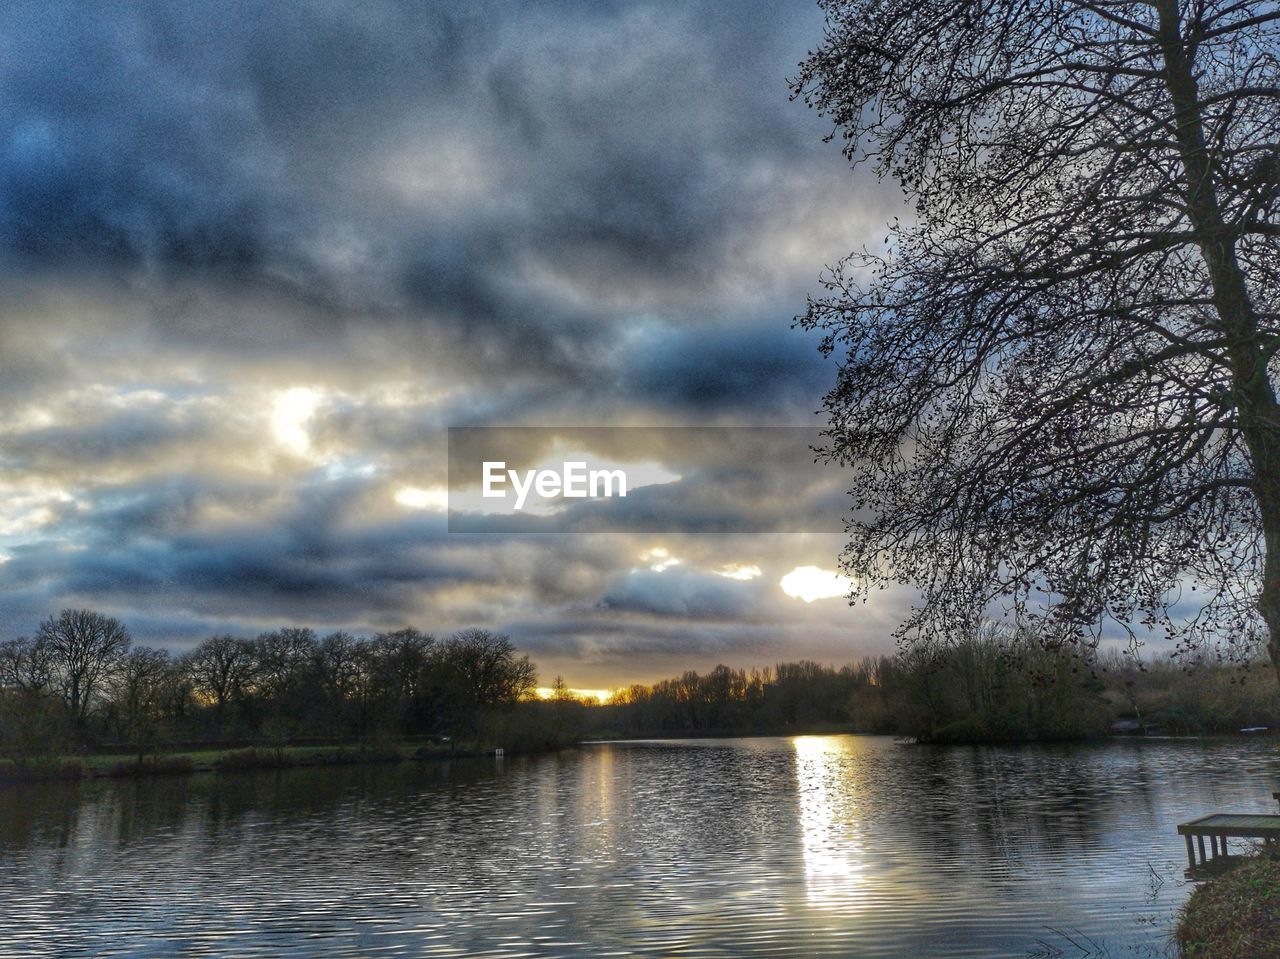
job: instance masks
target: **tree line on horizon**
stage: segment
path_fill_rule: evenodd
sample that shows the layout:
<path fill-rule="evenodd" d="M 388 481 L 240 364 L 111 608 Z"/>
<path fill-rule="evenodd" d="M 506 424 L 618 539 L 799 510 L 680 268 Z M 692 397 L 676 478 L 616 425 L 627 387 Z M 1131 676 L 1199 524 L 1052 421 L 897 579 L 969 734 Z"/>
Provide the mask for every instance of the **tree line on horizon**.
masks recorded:
<path fill-rule="evenodd" d="M 179 654 L 133 644 L 122 622 L 91 610 L 66 610 L 42 623 L 34 637 L 0 641 L 0 757 L 18 759 L 117 746 L 140 755 L 179 743 L 384 742 L 419 736 L 518 748 L 555 748 L 587 737 L 856 731 L 900 735 L 927 741 L 964 742 L 1074 739 L 1105 732 L 1119 718 L 1171 733 L 1221 733 L 1258 725 L 1280 726 L 1280 695 L 1263 670 L 1209 662 L 1194 664 L 1161 658 L 1144 662 L 1118 652 L 1098 654 L 1072 646 L 1047 648 L 1038 637 L 990 624 L 944 648 L 910 649 L 837 667 L 807 660 L 745 670 L 727 666 L 619 689 L 603 706 L 576 699 L 558 676 L 549 703 L 535 700 L 536 668 L 503 634 L 473 628 L 439 639 L 411 627 L 361 638 L 341 631 L 322 636 L 308 628 L 282 628 L 250 638 L 216 635 Z"/>
<path fill-rule="evenodd" d="M 136 747 L 173 742 L 316 738 L 338 740 L 433 735 L 475 739 L 488 716 L 509 709 L 530 696 L 537 682 L 534 663 L 516 650 L 508 636 L 482 629 L 464 629 L 441 640 L 411 627 L 361 638 L 340 630 L 321 637 L 310 628 L 282 628 L 251 638 L 214 635 L 182 654 L 135 644 L 121 621 L 93 610 L 67 609 L 43 622 L 33 637 L 0 641 L 0 750 L 11 756 L 44 754 L 115 743 Z"/>
<path fill-rule="evenodd" d="M 848 731 L 899 735 L 932 742 L 999 742 L 1076 739 L 1107 733 L 1118 719 L 1169 734 L 1231 733 L 1248 726 L 1280 726 L 1280 694 L 1263 661 L 1248 669 L 1235 664 L 1160 657 L 1143 661 L 1121 651 L 1097 652 L 1071 645 L 1047 646 L 1039 636 L 990 624 L 943 647 L 913 648 L 836 667 L 811 661 L 785 662 L 770 668 L 736 669 L 720 664 L 705 674 L 693 671 L 649 685 L 637 684 L 621 689 L 587 720 L 596 733 L 629 736 L 824 732 Z"/>

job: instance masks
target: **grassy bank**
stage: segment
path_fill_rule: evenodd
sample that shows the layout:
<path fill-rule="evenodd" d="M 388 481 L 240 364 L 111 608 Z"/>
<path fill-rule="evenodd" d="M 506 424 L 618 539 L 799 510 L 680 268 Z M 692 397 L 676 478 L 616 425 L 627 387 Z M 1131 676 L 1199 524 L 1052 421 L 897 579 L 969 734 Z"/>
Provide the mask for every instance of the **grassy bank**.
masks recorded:
<path fill-rule="evenodd" d="M 477 748 L 455 749 L 445 745 L 395 744 L 391 745 L 342 747 L 300 746 L 233 748 L 212 748 L 149 755 L 139 759 L 137 754 L 96 754 L 25 761 L 0 760 L 0 785 L 6 784 L 105 777 L 127 778 L 131 777 L 258 769 L 345 765 L 472 757 L 492 754 L 492 750 Z"/>
<path fill-rule="evenodd" d="M 1249 859 L 1222 875 L 1200 885 L 1192 894 L 1181 914 L 1175 936 L 1184 959 L 1280 959 L 1280 859 L 1272 855 L 1260 855 Z"/>

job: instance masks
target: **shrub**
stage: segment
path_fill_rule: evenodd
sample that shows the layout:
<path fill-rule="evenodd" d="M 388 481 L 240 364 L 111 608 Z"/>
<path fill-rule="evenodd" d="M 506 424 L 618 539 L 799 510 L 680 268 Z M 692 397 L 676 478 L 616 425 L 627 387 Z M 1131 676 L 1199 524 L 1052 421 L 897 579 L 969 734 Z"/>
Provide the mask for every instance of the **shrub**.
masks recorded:
<path fill-rule="evenodd" d="M 239 770 L 269 768 L 280 768 L 293 765 L 292 757 L 275 751 L 265 752 L 252 748 L 248 748 L 227 753 L 218 758 L 214 763 L 215 768 L 222 770 Z"/>

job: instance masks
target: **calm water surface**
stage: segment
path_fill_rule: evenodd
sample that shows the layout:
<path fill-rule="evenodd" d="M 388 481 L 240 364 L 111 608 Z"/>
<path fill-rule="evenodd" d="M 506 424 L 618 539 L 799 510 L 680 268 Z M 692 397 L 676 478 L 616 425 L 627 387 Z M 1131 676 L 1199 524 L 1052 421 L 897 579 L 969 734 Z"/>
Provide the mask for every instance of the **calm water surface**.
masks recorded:
<path fill-rule="evenodd" d="M 1280 749 L 1264 742 L 1151 741 L 1062 748 L 924 748 L 875 737 L 835 736 L 600 745 L 536 758 L 197 776 L 0 790 L 0 956 L 593 956 L 856 956 L 861 957 L 1164 956 L 1173 913 L 1188 893 L 1177 822 L 1212 809 L 1269 810 L 1280 773 Z"/>

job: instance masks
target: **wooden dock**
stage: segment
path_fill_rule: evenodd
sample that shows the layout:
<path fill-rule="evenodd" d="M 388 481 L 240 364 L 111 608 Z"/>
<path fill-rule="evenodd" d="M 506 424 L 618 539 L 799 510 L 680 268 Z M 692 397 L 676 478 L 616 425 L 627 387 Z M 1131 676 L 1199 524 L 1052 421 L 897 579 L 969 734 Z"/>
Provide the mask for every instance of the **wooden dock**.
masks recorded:
<path fill-rule="evenodd" d="M 1189 868 L 1194 870 L 1199 865 L 1207 865 L 1211 859 L 1227 856 L 1227 838 L 1261 839 L 1269 846 L 1280 839 L 1280 815 L 1215 813 L 1178 825 L 1177 832 L 1185 837 Z M 1209 839 L 1211 855 L 1206 853 L 1205 838 Z"/>

